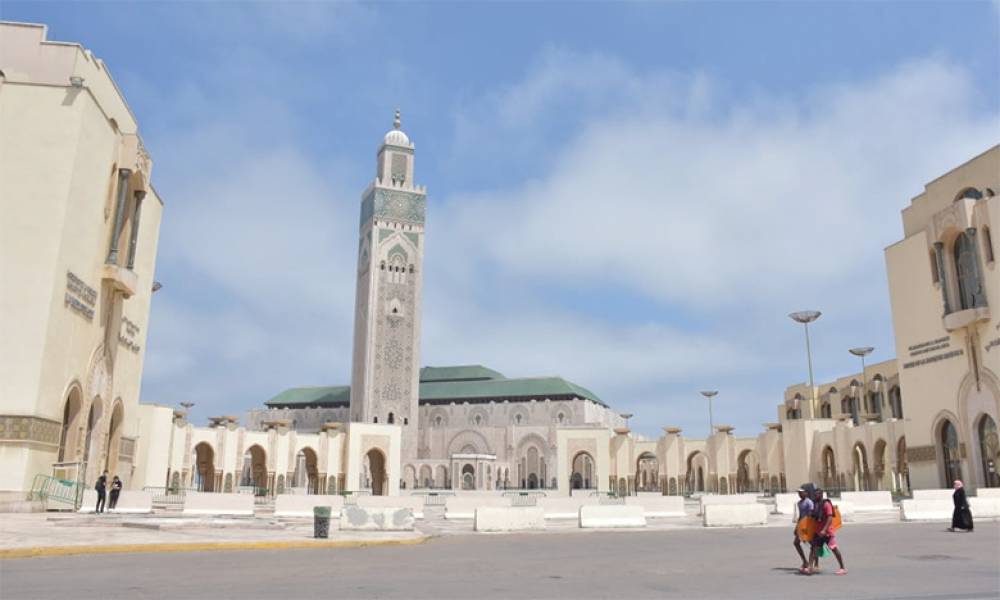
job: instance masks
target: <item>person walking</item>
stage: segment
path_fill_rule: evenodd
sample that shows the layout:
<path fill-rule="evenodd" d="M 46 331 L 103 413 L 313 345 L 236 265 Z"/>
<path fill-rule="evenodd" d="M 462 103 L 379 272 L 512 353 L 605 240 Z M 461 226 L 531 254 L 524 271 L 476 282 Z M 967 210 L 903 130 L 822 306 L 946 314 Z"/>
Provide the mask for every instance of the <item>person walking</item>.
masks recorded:
<path fill-rule="evenodd" d="M 795 524 L 793 545 L 802 561 L 800 570 L 805 570 L 809 568 L 810 564 L 802 547 L 802 541 L 811 541 L 804 538 L 802 533 L 803 523 L 804 519 L 811 519 L 814 511 L 814 504 L 812 498 L 814 487 L 812 483 L 806 483 L 798 489 L 798 494 L 799 500 L 796 505 L 795 509 L 796 513 L 794 519 Z M 818 556 L 813 567 L 818 566 Z"/>
<path fill-rule="evenodd" d="M 832 501 L 825 497 L 822 489 L 817 488 L 814 493 L 814 500 L 816 504 L 816 517 L 819 524 L 818 530 L 813 539 L 811 547 L 810 563 L 818 559 L 819 553 L 825 544 L 833 552 L 839 564 L 839 568 L 834 574 L 839 575 L 846 575 L 848 571 L 845 567 L 843 557 L 835 537 L 834 521 L 835 511 Z M 812 570 L 807 568 L 801 571 L 805 574 L 811 574 Z"/>
<path fill-rule="evenodd" d="M 115 510 L 120 493 L 123 487 L 123 481 L 116 475 L 112 478 L 111 486 L 109 508 L 111 510 Z"/>
<path fill-rule="evenodd" d="M 954 509 L 952 519 L 952 524 L 948 531 L 965 530 L 969 532 L 973 531 L 974 527 L 972 515 L 962 481 L 960 480 L 955 480 L 953 497 Z"/>
<path fill-rule="evenodd" d="M 98 497 L 95 512 L 99 514 L 104 512 L 106 501 L 107 478 L 108 472 L 104 471 L 102 475 L 98 479 L 95 485 L 95 490 L 97 491 Z"/>

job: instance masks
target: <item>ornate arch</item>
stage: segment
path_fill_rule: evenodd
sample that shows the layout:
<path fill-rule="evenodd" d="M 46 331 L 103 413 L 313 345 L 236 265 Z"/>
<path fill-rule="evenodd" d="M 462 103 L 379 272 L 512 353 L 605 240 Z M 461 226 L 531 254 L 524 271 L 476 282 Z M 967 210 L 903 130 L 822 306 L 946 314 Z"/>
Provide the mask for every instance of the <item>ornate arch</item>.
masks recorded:
<path fill-rule="evenodd" d="M 471 445 L 476 448 L 478 453 L 492 454 L 488 441 L 482 434 L 474 430 L 466 429 L 453 436 L 447 447 L 448 449 L 448 455 L 460 453 L 462 448 L 468 445 Z"/>
<path fill-rule="evenodd" d="M 530 433 L 521 437 L 518 441 L 516 447 L 516 455 L 519 457 L 526 451 L 529 444 L 534 443 L 537 445 L 539 450 L 543 455 L 547 453 L 549 446 L 546 440 L 536 433 Z"/>

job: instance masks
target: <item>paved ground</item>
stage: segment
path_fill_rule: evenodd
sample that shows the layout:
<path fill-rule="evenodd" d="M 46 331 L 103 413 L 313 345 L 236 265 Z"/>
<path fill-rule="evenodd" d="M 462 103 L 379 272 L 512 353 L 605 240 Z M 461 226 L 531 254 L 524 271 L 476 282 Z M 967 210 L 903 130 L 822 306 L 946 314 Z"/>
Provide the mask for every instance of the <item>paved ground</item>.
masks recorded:
<path fill-rule="evenodd" d="M 0 598 L 6 600 L 60 598 L 86 599 L 201 598 L 383 598 L 679 598 L 818 598 L 951 600 L 1000 597 L 1000 524 L 981 523 L 974 534 L 946 533 L 943 524 L 873 524 L 845 527 L 840 536 L 850 571 L 844 578 L 832 575 L 833 560 L 826 560 L 827 573 L 810 577 L 797 575 L 789 528 L 701 529 L 623 533 L 554 533 L 530 535 L 456 535 L 439 537 L 422 545 L 366 548 L 79 556 L 6 560 L 0 563 Z"/>

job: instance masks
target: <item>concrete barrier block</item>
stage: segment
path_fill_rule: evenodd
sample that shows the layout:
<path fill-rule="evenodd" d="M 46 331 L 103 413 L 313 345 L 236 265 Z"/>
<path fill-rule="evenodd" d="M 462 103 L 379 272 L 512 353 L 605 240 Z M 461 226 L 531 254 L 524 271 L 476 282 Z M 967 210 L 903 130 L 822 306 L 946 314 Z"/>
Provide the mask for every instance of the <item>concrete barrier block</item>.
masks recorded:
<path fill-rule="evenodd" d="M 799 498 L 797 493 L 779 493 L 774 495 L 775 503 L 774 513 L 779 514 L 792 516 L 794 515 Z"/>
<path fill-rule="evenodd" d="M 868 512 L 891 511 L 895 510 L 890 491 L 871 491 L 849 492 L 846 491 L 841 493 L 841 500 L 851 503 L 857 512 Z"/>
<path fill-rule="evenodd" d="M 974 518 L 1000 518 L 1000 496 L 995 497 L 968 497 L 971 512 Z"/>
<path fill-rule="evenodd" d="M 912 500 L 951 500 L 954 490 L 955 489 L 918 489 L 912 490 Z"/>
<path fill-rule="evenodd" d="M 501 496 L 491 496 L 467 497 L 451 497 L 447 498 L 445 506 L 445 519 L 454 520 L 474 519 L 476 510 L 479 508 L 494 507 L 499 508 L 506 507 L 510 507 L 510 503 L 509 499 Z"/>
<path fill-rule="evenodd" d="M 81 500 L 81 505 L 77 512 L 80 513 L 94 513 L 96 508 L 97 496 L 96 490 L 91 489 L 87 490 L 84 490 Z"/>
<path fill-rule="evenodd" d="M 123 490 L 120 494 L 114 511 L 107 507 L 110 500 L 110 493 L 106 499 L 105 512 L 120 514 L 148 514 L 153 512 L 152 503 L 152 493 L 143 491 Z M 98 494 L 95 489 L 84 490 L 81 500 L 81 505 L 77 512 L 81 513 L 95 513 Z"/>
<path fill-rule="evenodd" d="M 757 503 L 758 496 L 755 494 L 734 494 L 730 495 L 706 494 L 699 497 L 699 514 L 704 514 L 705 507 L 709 505 L 733 505 L 752 504 Z"/>
<path fill-rule="evenodd" d="M 282 518 L 313 518 L 313 508 L 320 506 L 331 507 L 331 518 L 339 518 L 343 504 L 343 497 L 338 495 L 316 495 L 280 494 L 275 497 L 274 517 Z"/>
<path fill-rule="evenodd" d="M 185 494 L 183 509 L 183 515 L 209 515 L 232 516 L 254 516 L 254 496 L 250 494 L 229 493 L 189 492 Z"/>
<path fill-rule="evenodd" d="M 409 508 L 415 519 L 423 519 L 424 500 L 423 496 L 376 496 L 358 496 L 356 505 L 363 508 Z"/>
<path fill-rule="evenodd" d="M 645 527 L 647 522 L 641 505 L 584 505 L 579 508 L 579 528 L 626 528 Z"/>
<path fill-rule="evenodd" d="M 900 502 L 900 520 L 907 521 L 942 520 L 950 520 L 953 512 L 953 503 L 951 498 L 945 499 L 905 499 Z"/>
<path fill-rule="evenodd" d="M 996 498 L 1000 499 L 1000 488 L 986 488 L 980 487 L 976 493 L 976 497 L 983 498 Z"/>
<path fill-rule="evenodd" d="M 626 506 L 638 506 L 642 507 L 645 517 L 650 518 L 682 517 L 686 516 L 684 500 L 683 496 L 672 496 L 653 495 L 649 496 L 630 496 L 626 498 Z"/>
<path fill-rule="evenodd" d="M 534 530 L 540 530 L 545 528 L 544 510 L 540 507 L 520 507 L 485 506 L 474 509 L 474 530 L 478 532 L 492 532 Z"/>
<path fill-rule="evenodd" d="M 710 504 L 704 507 L 703 525 L 707 527 L 741 527 L 767 524 L 767 507 L 760 503 L 745 504 Z"/>
<path fill-rule="evenodd" d="M 416 521 L 410 508 L 390 507 L 366 507 L 345 505 L 341 510 L 340 521 L 340 529 L 344 531 L 413 531 Z"/>
<path fill-rule="evenodd" d="M 542 507 L 544 511 L 546 519 L 555 520 L 579 519 L 579 511 L 582 506 L 595 506 L 599 505 L 599 497 L 587 497 L 543 497 L 538 499 L 538 506 Z"/>
<path fill-rule="evenodd" d="M 857 507 L 851 502 L 840 499 L 834 499 L 833 503 L 840 511 L 842 520 L 846 522 L 851 522 L 856 520 Z"/>

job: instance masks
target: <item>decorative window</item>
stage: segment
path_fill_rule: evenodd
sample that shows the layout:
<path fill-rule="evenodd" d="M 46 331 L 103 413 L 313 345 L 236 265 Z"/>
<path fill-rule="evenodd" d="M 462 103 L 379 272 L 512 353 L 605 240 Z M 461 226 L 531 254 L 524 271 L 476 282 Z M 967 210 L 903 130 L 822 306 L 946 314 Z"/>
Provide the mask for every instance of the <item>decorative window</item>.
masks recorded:
<path fill-rule="evenodd" d="M 984 305 L 981 284 L 979 278 L 976 251 L 973 238 L 967 232 L 963 232 L 956 239 L 954 245 L 954 256 L 957 276 L 959 305 L 962 310 Z"/>
<path fill-rule="evenodd" d="M 373 422 L 377 424 L 378 422 L 378 417 L 376 416 L 374 417 L 373 418 Z"/>
<path fill-rule="evenodd" d="M 408 418 L 406 418 L 404 417 L 403 421 L 403 425 L 408 425 Z"/>
<path fill-rule="evenodd" d="M 391 412 L 389 412 L 387 418 L 387 423 L 390 424 L 394 424 L 394 414 Z"/>

